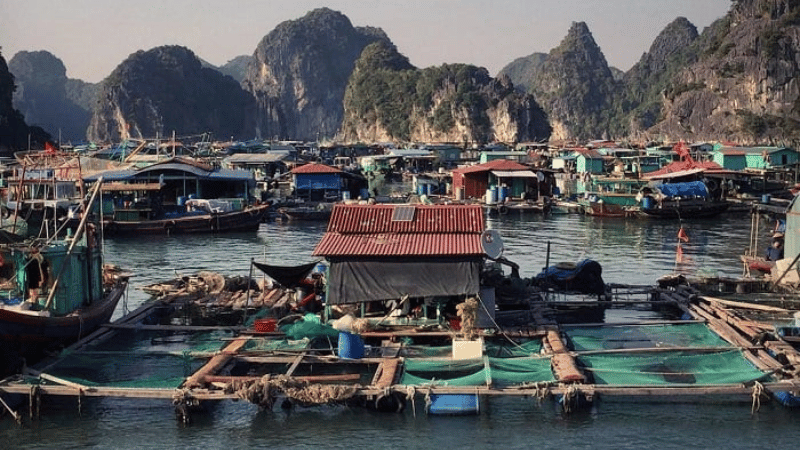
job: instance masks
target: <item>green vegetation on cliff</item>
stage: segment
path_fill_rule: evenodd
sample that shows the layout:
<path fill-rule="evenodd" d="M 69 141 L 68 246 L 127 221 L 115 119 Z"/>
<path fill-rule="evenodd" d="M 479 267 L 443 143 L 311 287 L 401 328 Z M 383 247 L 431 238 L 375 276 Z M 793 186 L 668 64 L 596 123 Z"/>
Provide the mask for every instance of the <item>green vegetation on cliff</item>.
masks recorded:
<path fill-rule="evenodd" d="M 484 89 L 492 80 L 486 69 L 464 64 L 449 64 L 417 70 L 403 55 L 399 54 L 394 46 L 385 42 L 377 42 L 366 47 L 356 65 L 345 95 L 345 109 L 360 123 L 379 124 L 392 137 L 401 140 L 410 140 L 413 126 L 412 120 L 424 116 L 428 126 L 437 132 L 446 133 L 456 126 L 457 118 L 462 118 L 474 128 L 474 134 L 487 135 L 491 126 L 487 111 L 490 102 Z M 344 126 L 357 126 L 354 122 Z"/>

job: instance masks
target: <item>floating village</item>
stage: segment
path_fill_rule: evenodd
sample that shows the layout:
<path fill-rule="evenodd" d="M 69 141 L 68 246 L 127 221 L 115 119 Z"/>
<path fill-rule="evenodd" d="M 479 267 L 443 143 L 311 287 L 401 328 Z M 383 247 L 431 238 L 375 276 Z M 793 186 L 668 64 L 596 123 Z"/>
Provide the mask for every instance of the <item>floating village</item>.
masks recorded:
<path fill-rule="evenodd" d="M 754 411 L 768 401 L 792 408 L 800 407 L 800 281 L 799 152 L 791 148 L 681 142 L 637 147 L 608 141 L 476 146 L 450 145 L 343 145 L 262 141 L 188 144 L 176 139 L 131 141 L 104 148 L 55 147 L 19 153 L 3 163 L 0 262 L 0 337 L 3 341 L 0 410 L 4 419 L 22 423 L 38 419 L 41 405 L 54 397 L 88 398 L 115 397 L 173 404 L 179 420 L 187 424 L 217 401 L 248 401 L 265 410 L 340 405 L 393 413 L 444 415 L 480 414 L 486 401 L 499 396 L 553 403 L 564 415 L 589 407 L 602 398 L 669 398 L 687 402 L 735 399 L 750 402 Z M 520 265 L 504 256 L 504 236 L 487 226 L 486 217 L 511 214 L 583 214 L 619 220 L 682 220 L 726 214 L 750 215 L 749 247 L 741 257 L 742 277 L 709 277 L 686 273 L 654 274 L 651 286 L 614 284 L 603 281 L 601 260 L 551 261 L 533 278 L 520 277 Z M 252 260 L 249 273 L 200 272 L 140 287 L 152 298 L 113 322 L 114 311 L 127 295 L 137 268 L 106 265 L 102 250 L 106 236 L 145 239 L 157 235 L 254 232 L 266 221 L 316 221 L 328 224 L 309 261 L 301 266 Z M 606 321 L 609 310 L 641 308 L 658 314 L 658 320 Z M 689 239 L 680 227 L 673 250 Z"/>

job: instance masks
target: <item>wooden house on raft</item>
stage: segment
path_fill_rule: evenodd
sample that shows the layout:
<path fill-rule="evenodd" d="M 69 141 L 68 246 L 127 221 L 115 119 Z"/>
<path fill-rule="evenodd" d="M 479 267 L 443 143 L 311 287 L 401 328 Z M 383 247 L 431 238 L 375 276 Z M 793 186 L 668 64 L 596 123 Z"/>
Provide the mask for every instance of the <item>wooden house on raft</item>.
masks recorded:
<path fill-rule="evenodd" d="M 496 159 L 486 163 L 453 170 L 453 189 L 457 200 L 464 200 L 472 198 L 482 198 L 491 188 L 500 191 L 503 187 L 505 194 L 500 198 L 511 197 L 520 197 L 527 192 L 532 191 L 538 193 L 540 180 L 530 167 L 507 159 Z"/>
<path fill-rule="evenodd" d="M 326 303 L 329 307 L 340 308 L 350 305 L 350 310 L 363 317 L 381 317 L 383 324 L 401 324 L 416 325 L 439 322 L 455 316 L 455 305 L 479 294 L 486 308 L 482 312 L 494 314 L 494 292 L 481 292 L 481 272 L 486 256 L 500 257 L 500 237 L 485 228 L 482 206 L 478 205 L 336 204 L 333 210 L 327 230 L 312 254 L 328 259 Z M 479 316 L 479 322 L 488 318 Z"/>

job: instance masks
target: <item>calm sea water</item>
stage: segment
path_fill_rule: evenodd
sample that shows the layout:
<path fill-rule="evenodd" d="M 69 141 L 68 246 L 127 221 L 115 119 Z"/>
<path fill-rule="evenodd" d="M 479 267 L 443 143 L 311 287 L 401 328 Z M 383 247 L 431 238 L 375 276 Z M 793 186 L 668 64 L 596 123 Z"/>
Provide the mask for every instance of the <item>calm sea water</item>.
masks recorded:
<path fill-rule="evenodd" d="M 672 402 L 668 400 L 601 400 L 592 411 L 563 416 L 550 401 L 540 405 L 533 399 L 507 398 L 484 401 L 481 415 L 466 417 L 426 417 L 421 401 L 401 414 L 382 414 L 360 409 L 328 407 L 266 413 L 245 402 L 221 402 L 204 415 L 194 415 L 195 422 L 187 427 L 176 421 L 170 401 L 83 398 L 80 416 L 76 399 L 44 399 L 40 419 L 17 427 L 7 416 L 0 421 L 0 436 L 6 448 L 304 448 L 532 448 L 653 449 L 694 447 L 707 448 L 773 448 L 795 445 L 800 437 L 800 413 L 767 403 L 753 415 L 748 399 Z M 521 276 L 532 277 L 545 266 L 550 242 L 550 263 L 591 258 L 601 263 L 605 282 L 652 285 L 658 277 L 677 271 L 734 276 L 742 275 L 738 257 L 748 244 L 749 215 L 745 213 L 683 223 L 691 241 L 683 245 L 684 262 L 676 266 L 678 222 L 601 218 L 574 215 L 554 216 L 529 215 L 488 218 L 487 225 L 500 233 L 505 243 L 504 256 L 521 265 Z M 251 259 L 285 265 L 313 261 L 312 251 L 325 229 L 325 224 L 277 223 L 264 224 L 257 233 L 215 236 L 107 240 L 106 260 L 135 272 L 126 304 L 119 307 L 115 317 L 147 300 L 140 286 L 209 269 L 228 275 L 247 275 Z"/>

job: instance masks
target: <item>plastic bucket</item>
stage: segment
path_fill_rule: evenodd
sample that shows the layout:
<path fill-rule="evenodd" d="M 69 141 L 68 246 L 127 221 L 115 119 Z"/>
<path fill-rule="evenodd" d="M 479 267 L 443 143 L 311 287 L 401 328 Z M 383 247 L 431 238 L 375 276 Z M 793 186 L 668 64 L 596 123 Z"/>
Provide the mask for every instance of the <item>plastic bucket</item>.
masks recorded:
<path fill-rule="evenodd" d="M 269 318 L 265 319 L 259 319 L 255 320 L 254 325 L 255 331 L 264 333 L 265 332 L 272 332 L 276 331 L 277 325 L 277 320 L 273 318 Z"/>
<path fill-rule="evenodd" d="M 341 331 L 339 335 L 338 344 L 338 353 L 340 358 L 355 359 L 359 359 L 363 357 L 364 353 L 364 342 L 360 335 L 349 333 L 350 332 Z"/>

